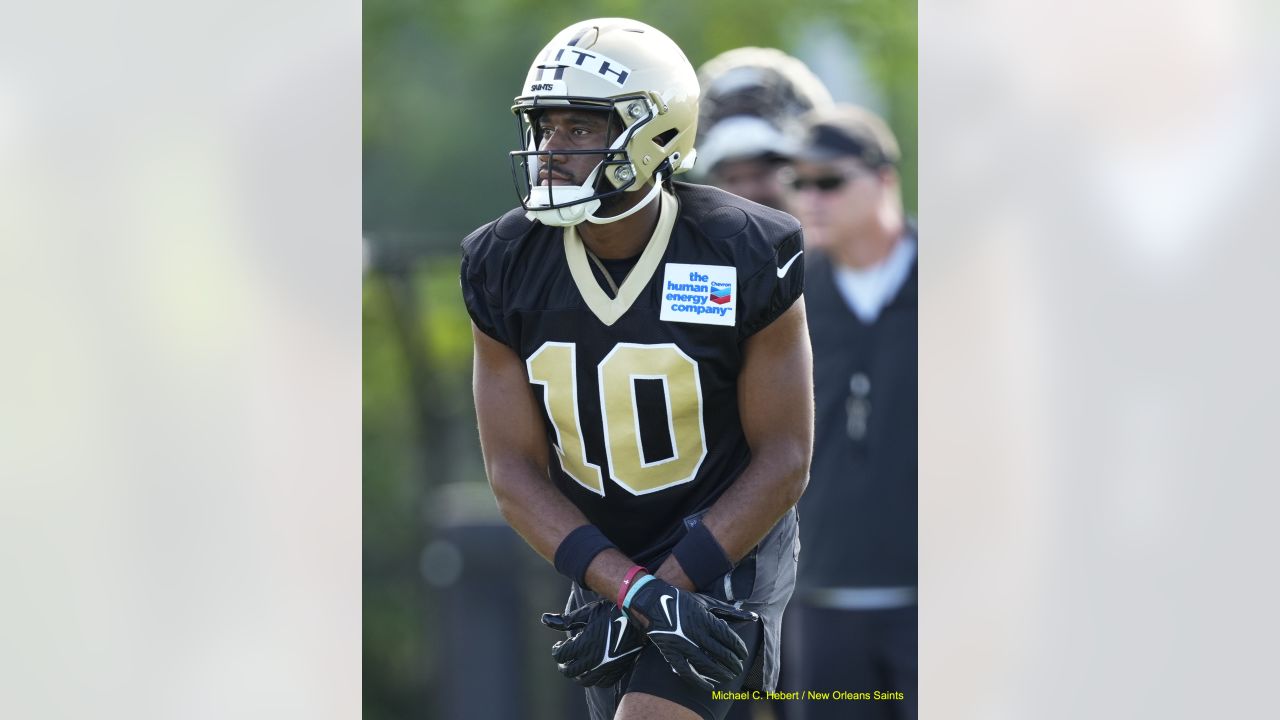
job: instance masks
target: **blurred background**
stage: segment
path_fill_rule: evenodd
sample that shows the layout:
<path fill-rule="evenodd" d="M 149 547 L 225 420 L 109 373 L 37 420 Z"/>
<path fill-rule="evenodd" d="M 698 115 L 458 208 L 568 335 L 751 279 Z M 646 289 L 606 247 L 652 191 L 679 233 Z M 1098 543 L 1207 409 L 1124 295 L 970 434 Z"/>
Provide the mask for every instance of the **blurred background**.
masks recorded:
<path fill-rule="evenodd" d="M 444 333 L 455 297 L 454 260 L 411 265 L 421 356 L 457 374 L 429 373 L 430 393 L 398 392 L 412 368 L 389 298 L 369 252 L 379 229 L 419 231 L 425 249 L 435 217 L 455 217 L 440 247 L 451 253 L 464 232 L 514 203 L 504 153 L 515 133 L 506 111 L 527 57 L 558 25 L 604 12 L 530 3 L 512 17 L 481 1 L 453 8 L 360 4 L 350 0 L 9 4 L 0 23 L 0 399 L 0 718 L 337 718 L 427 715 L 441 680 L 440 629 L 429 613 L 448 598 L 420 576 L 423 552 L 441 537 L 429 492 L 446 466 L 457 483 L 474 450 L 431 455 L 417 413 L 458 408 L 449 437 L 471 442 L 464 334 Z M 922 717 L 972 720 L 1272 718 L 1280 588 L 1274 570 L 1280 497 L 1274 435 L 1280 423 L 1276 201 L 1280 191 L 1280 12 L 1267 0 L 1083 0 L 1068 4 L 972 0 L 920 3 L 919 210 L 932 229 L 921 256 L 920 680 Z M 690 3 L 615 6 L 672 33 L 696 63 L 731 45 L 773 43 L 792 52 L 816 8 Z M 869 74 L 895 43 L 894 17 L 856 16 L 882 3 L 842 2 L 822 28 L 845 28 Z M 452 137 L 430 123 L 378 120 L 379 103 L 406 103 L 493 127 Z M 383 187 L 374 167 L 440 144 L 438 176 Z M 490 106 L 463 107 L 412 89 L 434 84 L 491 95 Z M 371 206 L 398 197 L 394 207 L 434 218 L 418 226 L 379 218 Z M 491 144 L 460 159 L 448 147 L 475 134 Z M 416 73 L 407 93 L 374 95 L 377 85 Z M 913 113 L 884 108 L 906 146 Z M 453 57 L 434 52 L 455 35 L 479 51 Z M 430 565 L 467 572 L 436 546 Z M 463 219 L 450 210 L 473 199 L 488 206 Z M 382 72 L 382 56 L 419 58 Z"/>
<path fill-rule="evenodd" d="M 363 381 L 364 393 L 364 705 L 366 718 L 565 718 L 581 703 L 581 690 L 560 678 L 547 654 L 557 636 L 537 623 L 538 613 L 562 608 L 568 584 L 506 527 L 488 490 L 478 444 L 470 386 L 471 352 L 470 324 L 457 288 L 461 238 L 517 204 L 507 154 L 520 139 L 510 107 L 536 52 L 562 27 L 589 17 L 625 16 L 649 23 L 671 36 L 696 68 L 725 50 L 746 45 L 777 47 L 806 62 L 837 100 L 859 103 L 884 115 L 901 141 L 904 202 L 912 215 L 916 205 L 917 34 L 915 5 L 901 0 L 779 3 L 774 0 L 537 3 L 518 0 L 485 0 L 453 4 L 368 0 L 364 5 Z M 488 631 L 456 625 L 463 610 L 493 619 Z M 491 683 L 501 676 L 516 686 L 494 694 Z"/>

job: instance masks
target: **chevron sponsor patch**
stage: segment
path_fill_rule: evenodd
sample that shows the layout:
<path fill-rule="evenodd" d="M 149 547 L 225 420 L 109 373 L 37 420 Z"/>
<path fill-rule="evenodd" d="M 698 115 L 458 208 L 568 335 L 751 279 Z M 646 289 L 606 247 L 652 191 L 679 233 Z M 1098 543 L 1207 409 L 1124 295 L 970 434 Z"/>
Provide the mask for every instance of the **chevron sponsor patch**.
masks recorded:
<path fill-rule="evenodd" d="M 730 266 L 667 263 L 665 268 L 660 319 L 664 321 L 733 326 L 736 322 L 736 267 Z"/>

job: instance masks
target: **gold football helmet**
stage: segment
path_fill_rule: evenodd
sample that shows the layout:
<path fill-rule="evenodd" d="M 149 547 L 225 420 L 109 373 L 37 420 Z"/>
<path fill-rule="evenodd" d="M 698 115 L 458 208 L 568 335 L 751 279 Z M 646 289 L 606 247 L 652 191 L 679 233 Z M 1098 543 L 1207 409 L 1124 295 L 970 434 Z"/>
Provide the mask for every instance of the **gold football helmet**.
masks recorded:
<path fill-rule="evenodd" d="M 512 109 L 520 126 L 522 149 L 511 152 L 513 176 L 521 202 L 529 216 L 549 225 L 566 226 L 582 222 L 607 223 L 622 219 L 654 201 L 664 181 L 691 168 L 695 158 L 694 143 L 697 129 L 699 90 L 696 73 L 681 49 L 661 31 L 638 21 L 620 18 L 603 18 L 579 22 L 561 31 L 537 54 Z M 537 117 L 548 110 L 565 108 L 606 113 L 616 133 L 608 147 L 544 150 Z M 599 155 L 599 162 L 580 185 L 539 184 L 539 171 L 549 174 L 557 155 Z M 603 198 L 643 189 L 652 181 L 647 196 L 626 212 L 604 218 L 596 216 Z"/>

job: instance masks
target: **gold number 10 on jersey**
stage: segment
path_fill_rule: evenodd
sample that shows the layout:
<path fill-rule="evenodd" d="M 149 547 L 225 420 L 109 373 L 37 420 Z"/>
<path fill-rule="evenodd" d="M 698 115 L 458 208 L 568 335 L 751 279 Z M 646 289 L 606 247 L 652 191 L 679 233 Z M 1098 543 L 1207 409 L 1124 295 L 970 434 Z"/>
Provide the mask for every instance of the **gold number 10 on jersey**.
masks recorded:
<path fill-rule="evenodd" d="M 706 454 L 698 364 L 672 343 L 648 345 L 618 343 L 597 366 L 597 381 L 610 477 L 633 495 L 647 494 L 692 481 Z M 555 447 L 562 469 L 579 483 L 599 495 L 605 494 L 601 468 L 587 460 L 581 429 L 576 377 L 576 344 L 547 341 L 525 361 L 530 381 L 544 387 L 544 402 L 558 440 Z M 640 419 L 634 384 L 638 380 L 661 380 L 666 395 L 667 431 L 673 456 L 646 463 L 641 446 Z"/>

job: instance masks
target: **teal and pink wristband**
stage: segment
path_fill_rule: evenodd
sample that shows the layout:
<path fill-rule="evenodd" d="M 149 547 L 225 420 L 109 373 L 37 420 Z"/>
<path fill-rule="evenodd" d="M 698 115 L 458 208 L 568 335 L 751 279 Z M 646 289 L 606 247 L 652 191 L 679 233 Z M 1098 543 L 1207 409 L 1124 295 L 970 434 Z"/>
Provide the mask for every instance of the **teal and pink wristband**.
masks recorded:
<path fill-rule="evenodd" d="M 654 580 L 656 576 L 650 575 L 646 575 L 632 585 L 627 593 L 621 606 L 622 610 L 628 610 L 633 599 L 641 587 L 649 582 Z"/>

